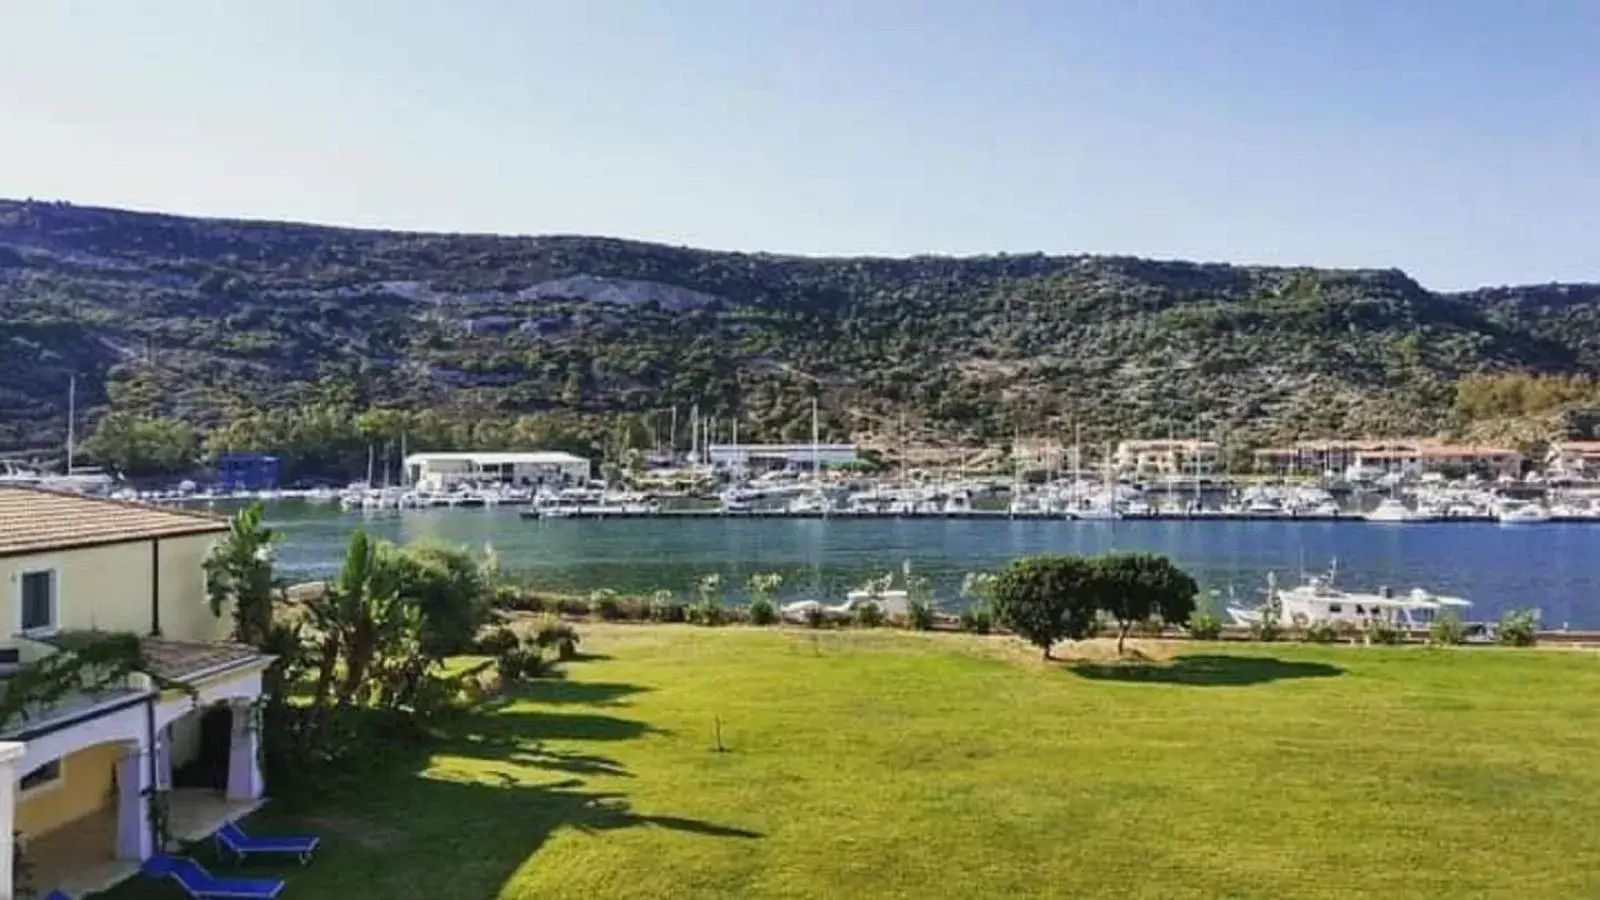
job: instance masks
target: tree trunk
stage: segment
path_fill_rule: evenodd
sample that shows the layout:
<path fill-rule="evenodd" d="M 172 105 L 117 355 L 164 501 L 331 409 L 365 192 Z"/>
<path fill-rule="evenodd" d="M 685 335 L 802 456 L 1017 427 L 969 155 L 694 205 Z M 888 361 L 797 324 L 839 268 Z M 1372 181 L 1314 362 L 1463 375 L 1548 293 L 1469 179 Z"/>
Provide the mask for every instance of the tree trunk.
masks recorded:
<path fill-rule="evenodd" d="M 1117 654 L 1119 658 L 1123 656 L 1125 639 L 1131 627 L 1131 622 L 1126 623 L 1120 623 L 1117 645 Z"/>
<path fill-rule="evenodd" d="M 1043 645 L 1043 659 L 1047 661 L 1052 660 L 1051 650 L 1053 645 L 1046 643 L 1048 644 Z"/>

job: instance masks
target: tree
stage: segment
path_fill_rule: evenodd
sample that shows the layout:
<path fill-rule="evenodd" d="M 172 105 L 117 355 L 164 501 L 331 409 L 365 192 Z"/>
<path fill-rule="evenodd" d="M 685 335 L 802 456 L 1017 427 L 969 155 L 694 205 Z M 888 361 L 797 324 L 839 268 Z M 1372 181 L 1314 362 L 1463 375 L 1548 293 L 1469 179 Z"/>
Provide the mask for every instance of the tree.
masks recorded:
<path fill-rule="evenodd" d="M 754 573 L 747 579 L 747 589 L 749 593 L 748 615 L 752 624 L 761 625 L 768 625 L 777 621 L 778 613 L 774 598 L 784 579 L 780 573 Z"/>
<path fill-rule="evenodd" d="M 1041 648 L 1045 659 L 1050 659 L 1053 644 L 1064 639 L 1078 639 L 1089 634 L 1093 628 L 1095 609 L 1088 588 L 1095 569 L 1090 561 L 1077 556 L 1052 555 L 1026 558 L 1015 561 L 997 575 L 992 587 L 997 617 L 1002 624 L 1029 642 Z"/>
<path fill-rule="evenodd" d="M 230 522 L 229 534 L 214 547 L 204 562 L 207 590 L 213 614 L 220 617 L 225 606 L 231 603 L 234 621 L 232 640 L 258 648 L 265 647 L 273 626 L 274 605 L 281 596 L 281 586 L 274 575 L 273 566 L 278 534 L 263 524 L 262 504 L 254 503 L 236 513 Z"/>
<path fill-rule="evenodd" d="M 496 577 L 493 556 L 481 561 L 464 547 L 436 542 L 423 542 L 405 548 L 401 555 L 402 579 L 399 591 L 405 601 L 417 607 L 422 623 L 422 653 L 434 659 L 465 652 L 491 616 L 494 584 Z"/>
<path fill-rule="evenodd" d="M 109 412 L 100 420 L 95 431 L 86 442 L 84 450 L 91 456 L 116 472 L 130 476 L 137 476 L 183 472 L 193 467 L 197 458 L 198 441 L 190 425 L 180 420 L 121 412 Z"/>
<path fill-rule="evenodd" d="M 1164 622 L 1174 624 L 1186 622 L 1194 609 L 1198 586 L 1192 577 L 1177 567 L 1166 556 L 1144 553 L 1105 555 L 1093 561 L 1093 571 L 1089 587 L 1096 608 L 1104 611 L 1116 620 L 1119 628 L 1117 650 L 1119 656 L 1123 653 L 1125 638 L 1133 626 L 1157 616 Z"/>

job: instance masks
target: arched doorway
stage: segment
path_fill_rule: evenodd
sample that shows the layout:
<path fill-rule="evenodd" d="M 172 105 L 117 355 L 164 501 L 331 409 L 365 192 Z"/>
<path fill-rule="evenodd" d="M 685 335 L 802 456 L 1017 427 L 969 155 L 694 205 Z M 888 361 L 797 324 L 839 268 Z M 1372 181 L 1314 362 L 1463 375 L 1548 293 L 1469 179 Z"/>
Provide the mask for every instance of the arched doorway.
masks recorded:
<path fill-rule="evenodd" d="M 227 787 L 234 720 L 234 706 L 224 702 L 200 708 L 189 715 L 175 721 L 169 726 L 172 772 L 172 788 L 197 788 L 224 791 Z"/>

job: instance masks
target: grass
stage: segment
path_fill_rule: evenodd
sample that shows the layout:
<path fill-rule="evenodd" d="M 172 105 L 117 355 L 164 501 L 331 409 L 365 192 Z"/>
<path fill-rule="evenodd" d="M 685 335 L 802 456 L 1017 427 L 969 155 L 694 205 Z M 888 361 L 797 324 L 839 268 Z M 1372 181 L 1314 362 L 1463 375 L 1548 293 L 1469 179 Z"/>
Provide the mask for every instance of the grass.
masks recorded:
<path fill-rule="evenodd" d="M 1600 658 L 1585 652 L 1278 646 L 1180 646 L 1170 662 L 1044 664 L 1006 639 L 947 635 L 641 626 L 587 626 L 583 646 L 592 654 L 501 706 L 465 719 L 450 741 L 413 771 L 375 772 L 362 792 L 301 815 L 262 818 L 255 830 L 309 829 L 325 836 L 325 850 L 309 868 L 247 867 L 289 874 L 285 900 L 348 898 L 693 898 L 1060 897 L 1229 898 L 1600 897 Z M 179 896 L 144 883 L 116 893 L 120 900 Z"/>

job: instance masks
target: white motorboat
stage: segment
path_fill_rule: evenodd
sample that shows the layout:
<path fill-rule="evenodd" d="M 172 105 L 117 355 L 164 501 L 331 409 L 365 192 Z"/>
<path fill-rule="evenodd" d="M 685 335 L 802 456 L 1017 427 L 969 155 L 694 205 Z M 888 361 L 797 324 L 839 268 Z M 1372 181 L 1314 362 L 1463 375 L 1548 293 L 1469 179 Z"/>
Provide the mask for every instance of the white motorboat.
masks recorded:
<path fill-rule="evenodd" d="M 1530 503 L 1518 505 L 1501 507 L 1496 516 L 1498 523 L 1506 525 L 1533 524 L 1541 524 L 1550 522 L 1552 517 L 1549 511 L 1537 504 Z"/>
<path fill-rule="evenodd" d="M 1312 576 L 1300 585 L 1288 590 L 1278 590 L 1274 576 L 1269 574 L 1266 603 L 1253 609 L 1229 605 L 1227 612 L 1235 624 L 1248 626 L 1261 623 L 1268 607 L 1276 603 L 1281 624 L 1347 623 L 1362 628 L 1376 619 L 1394 626 L 1412 630 L 1426 629 L 1443 611 L 1450 610 L 1459 613 L 1471 606 L 1471 602 L 1459 597 L 1439 596 L 1418 587 L 1400 596 L 1384 588 L 1379 592 L 1345 592 L 1334 587 L 1332 571 L 1327 577 Z"/>
<path fill-rule="evenodd" d="M 22 466 L 9 460 L 0 459 L 0 485 L 36 486 L 40 483 L 42 476 L 36 471 Z"/>
<path fill-rule="evenodd" d="M 858 605 L 864 603 L 876 603 L 886 615 L 904 615 L 909 609 L 909 593 L 902 589 L 887 589 L 876 591 L 868 589 L 856 589 L 846 593 L 846 602 L 842 608 L 846 611 L 852 610 Z"/>
<path fill-rule="evenodd" d="M 1426 512 L 1411 509 L 1398 499 L 1390 497 L 1385 499 L 1373 510 L 1364 515 L 1364 519 L 1369 522 L 1391 524 L 1415 523 L 1432 521 L 1434 517 Z"/>
<path fill-rule="evenodd" d="M 791 514 L 800 515 L 811 515 L 826 514 L 832 511 L 833 505 L 827 496 L 822 491 L 818 490 L 800 494 L 792 498 L 786 506 L 786 511 Z"/>
<path fill-rule="evenodd" d="M 1309 508 L 1298 508 L 1295 513 L 1298 517 L 1328 519 L 1337 518 L 1343 515 L 1343 511 L 1336 501 L 1330 499 L 1317 503 Z"/>
<path fill-rule="evenodd" d="M 945 515 L 957 515 L 969 513 L 973 510 L 971 493 L 963 488 L 950 492 L 943 502 L 942 511 Z"/>
<path fill-rule="evenodd" d="M 1244 514 L 1252 516 L 1263 516 L 1268 517 L 1282 515 L 1284 510 L 1281 504 L 1271 497 L 1259 496 L 1249 502 L 1244 509 Z"/>

